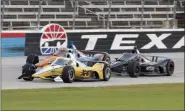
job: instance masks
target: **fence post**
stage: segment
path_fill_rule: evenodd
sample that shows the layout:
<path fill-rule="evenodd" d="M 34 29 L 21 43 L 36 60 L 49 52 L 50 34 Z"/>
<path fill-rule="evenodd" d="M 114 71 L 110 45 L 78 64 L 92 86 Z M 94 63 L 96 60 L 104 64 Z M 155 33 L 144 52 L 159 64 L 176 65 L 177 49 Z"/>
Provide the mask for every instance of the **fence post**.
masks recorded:
<path fill-rule="evenodd" d="M 110 24 L 109 20 L 110 22 L 110 17 L 111 9 L 112 1 L 110 0 L 108 0 L 109 6 L 108 18 L 107 23 L 107 29 L 109 29 Z"/>
<path fill-rule="evenodd" d="M 166 10 L 168 11 L 167 12 L 166 11 L 167 15 L 166 21 L 169 22 L 169 15 L 168 10 Z M 169 0 L 167 0 L 167 8 L 168 9 L 169 9 Z"/>
<path fill-rule="evenodd" d="M 3 4 L 1 5 L 3 5 L 2 9 L 1 20 L 1 30 L 3 30 L 3 22 L 5 9 L 5 0 L 3 0 Z"/>
<path fill-rule="evenodd" d="M 37 30 L 39 30 L 40 24 L 40 18 L 41 10 L 42 0 L 39 0 L 39 5 L 37 18 Z"/>
<path fill-rule="evenodd" d="M 75 23 L 76 13 L 77 9 L 76 11 L 77 5 L 77 1 L 76 0 L 74 1 L 75 5 L 74 3 L 74 8 L 73 21 L 73 31 L 75 28 Z"/>
<path fill-rule="evenodd" d="M 174 3 L 173 16 L 173 29 L 176 28 L 176 9 L 177 1 L 175 0 L 174 0 L 173 4 Z"/>
<path fill-rule="evenodd" d="M 106 23 L 105 18 L 105 12 L 103 8 L 103 14 L 104 12 L 103 17 L 103 26 L 104 30 L 106 28 L 105 25 L 105 21 Z"/>
<path fill-rule="evenodd" d="M 170 2 L 171 1 L 167 0 L 166 7 L 166 19 L 163 23 L 163 28 L 170 28 L 169 14 L 169 10 L 167 9 L 170 9 L 169 4 L 170 6 Z"/>
<path fill-rule="evenodd" d="M 143 26 L 143 19 L 144 7 L 144 0 L 141 0 L 142 7 L 141 12 L 141 20 L 140 27 L 142 30 Z"/>

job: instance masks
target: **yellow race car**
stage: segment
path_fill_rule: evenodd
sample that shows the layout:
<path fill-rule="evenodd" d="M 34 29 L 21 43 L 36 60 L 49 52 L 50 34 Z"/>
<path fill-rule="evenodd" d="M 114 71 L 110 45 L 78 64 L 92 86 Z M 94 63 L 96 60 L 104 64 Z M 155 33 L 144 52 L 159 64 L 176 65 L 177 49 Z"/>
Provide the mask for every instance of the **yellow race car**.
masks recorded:
<path fill-rule="evenodd" d="M 40 70 L 36 72 L 34 67 L 35 67 L 34 65 L 30 64 L 29 63 L 24 66 L 23 67 L 21 78 L 20 76 L 19 79 L 23 78 L 26 81 L 31 81 L 35 78 L 48 79 L 54 80 L 55 78 L 59 77 L 66 83 L 71 83 L 75 80 L 84 79 L 91 79 L 108 81 L 110 79 L 111 75 L 111 71 L 110 67 L 108 63 L 104 61 L 78 61 L 74 58 L 68 58 L 58 57 L 51 63 L 49 63 Z"/>

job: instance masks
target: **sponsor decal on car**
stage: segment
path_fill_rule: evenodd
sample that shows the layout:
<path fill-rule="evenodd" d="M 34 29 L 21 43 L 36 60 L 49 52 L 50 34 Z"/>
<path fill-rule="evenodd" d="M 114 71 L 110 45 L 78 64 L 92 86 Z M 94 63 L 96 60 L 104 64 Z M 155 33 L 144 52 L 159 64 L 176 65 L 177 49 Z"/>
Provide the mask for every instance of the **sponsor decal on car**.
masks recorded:
<path fill-rule="evenodd" d="M 151 70 L 151 71 L 155 69 L 155 67 L 153 66 L 150 66 L 146 67 L 146 70 Z"/>

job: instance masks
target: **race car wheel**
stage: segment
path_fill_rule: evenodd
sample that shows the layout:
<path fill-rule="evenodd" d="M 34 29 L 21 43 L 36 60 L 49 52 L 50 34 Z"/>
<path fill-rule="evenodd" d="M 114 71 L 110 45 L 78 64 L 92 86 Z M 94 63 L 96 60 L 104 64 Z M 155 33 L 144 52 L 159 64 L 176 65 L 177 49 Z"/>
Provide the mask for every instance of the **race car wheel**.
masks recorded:
<path fill-rule="evenodd" d="M 32 64 L 28 63 L 24 65 L 22 71 L 22 76 L 23 80 L 27 81 L 31 81 L 35 78 L 32 77 L 32 73 L 33 75 L 36 71 L 35 70 L 35 66 Z"/>
<path fill-rule="evenodd" d="M 103 71 L 103 79 L 104 81 L 108 81 L 110 79 L 111 75 L 111 70 L 109 66 L 107 65 L 105 65 Z"/>
<path fill-rule="evenodd" d="M 73 67 L 71 66 L 68 66 L 64 67 L 61 77 L 63 81 L 63 82 L 68 83 L 72 83 L 74 81 L 75 75 L 75 71 Z"/>
<path fill-rule="evenodd" d="M 132 61 L 134 62 L 129 63 L 127 69 L 127 73 L 128 73 L 130 77 L 138 77 L 140 74 L 140 69 L 141 71 L 139 63 L 135 61 Z"/>
<path fill-rule="evenodd" d="M 26 62 L 26 63 L 35 64 L 39 62 L 39 57 L 38 56 L 34 54 L 31 54 L 27 57 Z"/>
<path fill-rule="evenodd" d="M 169 60 L 166 66 L 167 76 L 171 76 L 173 74 L 175 66 L 174 62 L 171 60 Z"/>
<path fill-rule="evenodd" d="M 106 55 L 105 55 L 103 59 L 103 61 L 105 61 L 109 63 L 111 63 L 111 59 L 110 56 Z"/>

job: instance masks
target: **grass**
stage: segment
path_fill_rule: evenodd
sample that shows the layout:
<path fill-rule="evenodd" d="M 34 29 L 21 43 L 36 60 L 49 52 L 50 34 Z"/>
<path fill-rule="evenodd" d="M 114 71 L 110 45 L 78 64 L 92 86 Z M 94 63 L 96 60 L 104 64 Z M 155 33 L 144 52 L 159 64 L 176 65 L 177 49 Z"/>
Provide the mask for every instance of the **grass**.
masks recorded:
<path fill-rule="evenodd" d="M 40 89 L 10 90 L 2 90 L 2 110 L 152 110 L 150 109 L 157 110 L 184 110 L 184 83 L 178 83 L 176 84 L 157 84 L 141 85 L 119 86 L 102 87 L 92 88 L 66 88 L 44 89 Z"/>

